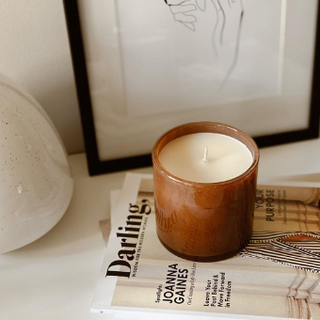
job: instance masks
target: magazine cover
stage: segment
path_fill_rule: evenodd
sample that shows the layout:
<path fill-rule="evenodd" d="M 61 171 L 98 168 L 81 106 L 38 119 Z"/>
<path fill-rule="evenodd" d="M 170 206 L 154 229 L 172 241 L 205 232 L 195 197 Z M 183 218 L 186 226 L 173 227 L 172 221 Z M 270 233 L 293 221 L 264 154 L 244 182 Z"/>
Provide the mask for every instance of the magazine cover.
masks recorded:
<path fill-rule="evenodd" d="M 190 261 L 179 258 L 165 249 L 157 238 L 153 196 L 153 184 L 152 175 L 145 175 L 128 173 L 118 198 L 118 203 L 112 214 L 112 227 L 100 276 L 91 308 L 92 312 L 110 313 L 120 315 L 130 312 L 130 316 L 151 314 L 171 318 L 199 318 L 204 317 L 243 318 L 272 317 L 306 319 L 320 319 L 320 295 L 319 274 L 320 270 L 319 229 L 319 189 L 312 188 L 258 186 L 257 193 L 253 237 L 247 247 L 235 257 L 218 262 L 204 263 Z"/>

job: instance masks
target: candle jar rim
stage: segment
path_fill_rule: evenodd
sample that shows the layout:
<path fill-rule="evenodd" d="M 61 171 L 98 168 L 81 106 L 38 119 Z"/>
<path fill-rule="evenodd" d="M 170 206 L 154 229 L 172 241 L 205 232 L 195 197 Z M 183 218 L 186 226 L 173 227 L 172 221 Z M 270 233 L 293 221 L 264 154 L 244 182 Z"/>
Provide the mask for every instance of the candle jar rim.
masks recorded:
<path fill-rule="evenodd" d="M 153 165 L 157 165 L 160 170 L 162 174 L 166 174 L 170 179 L 175 181 L 186 185 L 207 186 L 217 186 L 217 187 L 230 184 L 242 179 L 249 174 L 254 170 L 258 164 L 260 156 L 259 150 L 257 145 L 253 139 L 247 134 L 243 131 L 232 126 L 223 123 L 206 121 L 200 122 L 191 122 L 177 126 L 164 133 L 156 142 L 152 150 L 152 157 Z M 253 161 L 249 168 L 239 175 L 233 178 L 227 180 L 214 182 L 206 182 L 190 181 L 179 177 L 173 174 L 164 168 L 160 161 L 158 156 L 165 145 L 176 138 L 190 134 L 194 133 L 215 133 L 225 135 L 238 140 L 244 144 L 249 150 L 252 155 Z M 208 128 L 208 127 L 215 128 L 222 128 L 226 129 L 229 133 L 233 132 L 236 135 L 242 136 L 248 143 L 246 143 L 239 139 L 235 137 L 224 132 L 205 131 L 205 130 L 202 131 L 188 132 L 180 135 L 174 136 L 174 132 L 181 131 L 187 128 L 193 128 L 199 127 Z M 162 146 L 161 150 L 158 150 L 160 144 L 166 137 L 170 137 L 170 135 L 174 137 L 168 141 Z M 249 143 L 251 147 L 248 146 Z"/>

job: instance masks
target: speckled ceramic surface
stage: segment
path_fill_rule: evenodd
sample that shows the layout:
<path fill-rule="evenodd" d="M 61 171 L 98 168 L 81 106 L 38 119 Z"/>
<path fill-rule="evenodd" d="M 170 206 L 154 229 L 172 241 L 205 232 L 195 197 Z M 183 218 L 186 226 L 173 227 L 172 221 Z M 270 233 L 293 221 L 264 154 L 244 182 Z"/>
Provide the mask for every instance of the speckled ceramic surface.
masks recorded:
<path fill-rule="evenodd" d="M 10 79 L 0 75 L 0 162 L 1 166 L 0 185 L 0 253 L 8 252 L 28 244 L 41 237 L 56 225 L 65 212 L 70 202 L 73 191 L 73 181 L 65 150 L 61 140 L 49 118 L 39 104 L 26 92 L 22 89 L 17 87 Z"/>

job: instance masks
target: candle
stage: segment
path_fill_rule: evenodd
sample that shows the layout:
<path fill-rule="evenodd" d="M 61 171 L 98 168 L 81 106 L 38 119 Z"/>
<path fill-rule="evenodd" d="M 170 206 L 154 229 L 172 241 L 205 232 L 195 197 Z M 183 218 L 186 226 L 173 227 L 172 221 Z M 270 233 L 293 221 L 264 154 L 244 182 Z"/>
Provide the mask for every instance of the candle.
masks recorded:
<path fill-rule="evenodd" d="M 240 141 L 229 136 L 215 133 L 195 133 L 182 136 L 169 142 L 161 151 L 159 155 L 159 160 L 163 167 L 172 174 L 182 179 L 197 182 L 219 182 L 232 179 L 244 173 L 251 165 L 253 161 L 252 155 L 248 148 Z"/>
<path fill-rule="evenodd" d="M 255 193 L 259 154 L 258 149 L 254 141 L 243 132 L 235 128 L 224 124 L 208 122 L 195 122 L 176 127 L 164 134 L 156 143 L 152 151 L 157 235 L 162 244 L 170 251 L 180 257 L 196 261 L 215 261 L 227 258 L 239 252 L 247 243 L 251 237 L 255 202 Z"/>

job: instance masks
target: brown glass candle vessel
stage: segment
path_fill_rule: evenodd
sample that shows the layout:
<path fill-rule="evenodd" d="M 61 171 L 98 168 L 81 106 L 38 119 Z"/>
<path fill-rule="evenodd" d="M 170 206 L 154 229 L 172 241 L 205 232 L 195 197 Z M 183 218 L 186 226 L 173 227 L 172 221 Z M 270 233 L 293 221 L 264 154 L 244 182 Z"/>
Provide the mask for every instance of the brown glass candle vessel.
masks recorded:
<path fill-rule="evenodd" d="M 195 122 L 176 127 L 164 134 L 155 144 L 152 153 L 157 234 L 160 241 L 169 251 L 185 259 L 197 261 L 215 261 L 224 259 L 232 256 L 239 252 L 248 242 L 251 236 L 255 203 L 255 195 L 259 156 L 259 151 L 253 139 L 243 132 L 233 127 L 221 123 L 205 122 Z M 159 160 L 159 155 L 164 146 L 174 139 L 185 135 L 202 132 L 223 134 L 236 139 L 243 143 L 250 150 L 253 160 L 251 166 L 243 173 L 235 178 L 221 182 L 193 182 L 182 179 L 170 173 L 164 168 Z"/>

